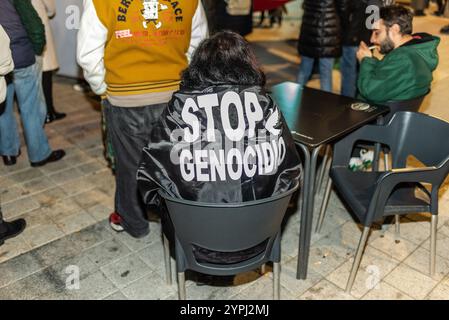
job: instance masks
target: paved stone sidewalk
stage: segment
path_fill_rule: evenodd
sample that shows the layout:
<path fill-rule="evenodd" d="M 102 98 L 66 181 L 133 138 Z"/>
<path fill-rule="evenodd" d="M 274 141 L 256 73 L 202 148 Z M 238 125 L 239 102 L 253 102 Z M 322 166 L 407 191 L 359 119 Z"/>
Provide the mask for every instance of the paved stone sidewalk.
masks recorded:
<path fill-rule="evenodd" d="M 416 215 L 403 219 L 401 227 L 403 238 L 399 244 L 395 244 L 393 234 L 388 230 L 383 238 L 378 230 L 374 230 L 371 236 L 351 295 L 345 294 L 343 289 L 346 283 L 360 231 L 335 195 L 331 197 L 329 212 L 320 235 L 313 235 L 308 280 L 302 281 L 295 280 L 299 218 L 297 213 L 287 217 L 282 239 L 281 299 L 449 299 L 449 263 L 446 250 L 449 240 L 449 218 L 443 215 L 439 231 L 438 245 L 437 274 L 434 278 L 428 277 L 429 241 L 430 224 L 426 215 Z M 160 226 L 157 221 L 150 223 L 151 233 L 145 238 L 137 240 L 123 233 L 117 234 L 109 228 L 106 220 L 64 237 L 0 264 L 0 299 L 177 299 L 176 285 L 167 285 L 165 281 Z M 187 282 L 187 294 L 190 299 L 272 299 L 272 275 L 270 271 L 263 275 L 256 270 L 233 278 L 203 277 L 190 273 Z M 79 270 L 80 280 L 79 289 L 72 289 L 74 271 Z"/>
<path fill-rule="evenodd" d="M 72 89 L 72 82 L 58 77 L 55 86 L 55 106 L 68 114 L 67 118 L 45 126 L 52 149 L 63 148 L 68 154 L 63 160 L 37 168 L 30 167 L 26 154 L 26 148 L 22 146 L 22 155 L 15 166 L 7 167 L 0 165 L 0 195 L 4 217 L 8 220 L 21 217 L 26 219 L 28 226 L 23 234 L 5 243 L 0 249 L 0 263 L 20 254 L 82 229 L 104 219 L 113 209 L 114 179 L 104 159 L 100 125 L 100 108 L 98 102 Z"/>
<path fill-rule="evenodd" d="M 0 166 L 0 196 L 5 219 L 26 218 L 28 225 L 24 233 L 0 246 L 0 299 L 176 299 L 176 285 L 169 286 L 165 283 L 159 222 L 151 222 L 151 234 L 144 239 L 136 240 L 124 234 L 117 234 L 110 230 L 106 218 L 113 209 L 114 178 L 104 159 L 100 123 L 100 109 L 98 101 L 72 89 L 73 81 L 58 77 L 55 86 L 55 104 L 57 109 L 69 113 L 66 119 L 46 126 L 52 148 L 65 148 L 68 156 L 61 161 L 38 168 L 30 168 L 24 147 L 17 165 L 10 167 Z M 308 279 L 300 282 L 295 278 L 299 231 L 299 213 L 288 216 L 282 237 L 281 299 L 449 299 L 449 192 L 447 183 L 440 193 L 440 217 L 437 248 L 437 275 L 433 278 L 428 276 L 430 222 L 429 215 L 410 215 L 402 219 L 400 244 L 395 244 L 393 233 L 389 230 L 382 238 L 379 230 L 372 231 L 351 296 L 345 294 L 344 289 L 361 230 L 336 195 L 332 195 L 327 215 L 320 235 L 313 234 Z M 200 277 L 192 273 L 188 277 L 187 296 L 192 299 L 272 299 L 272 275 L 270 271 L 262 276 L 257 270 L 234 278 Z M 280 41 L 276 31 L 271 30 L 271 39 L 260 37 L 262 29 L 251 36 L 253 44 L 268 76 L 269 85 L 282 81 L 295 80 L 298 60 L 294 41 Z M 443 106 L 447 100 L 448 62 L 442 59 L 430 96 L 426 100 L 424 111 L 449 120 L 449 114 Z M 419 30 L 435 33 L 445 20 L 430 17 L 416 22 Z M 78 268 L 80 272 L 80 289 L 69 290 L 73 274 Z M 449 56 L 449 37 L 442 37 L 440 56 Z M 293 30 L 298 26 L 294 24 L 280 33 L 294 38 Z M 335 70 L 335 82 L 338 90 L 338 74 Z M 316 87 L 318 82 L 314 79 L 309 85 Z M 320 204 L 321 194 L 316 199 Z"/>

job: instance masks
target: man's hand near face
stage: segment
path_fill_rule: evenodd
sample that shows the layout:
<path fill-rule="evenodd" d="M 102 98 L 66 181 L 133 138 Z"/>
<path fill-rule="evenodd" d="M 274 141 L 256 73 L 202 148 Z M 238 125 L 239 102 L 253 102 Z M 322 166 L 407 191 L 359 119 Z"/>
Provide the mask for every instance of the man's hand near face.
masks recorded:
<path fill-rule="evenodd" d="M 357 52 L 357 58 L 359 62 L 360 64 L 364 58 L 367 57 L 371 58 L 373 55 L 371 51 L 365 42 L 362 41 L 359 46 L 359 48 Z"/>

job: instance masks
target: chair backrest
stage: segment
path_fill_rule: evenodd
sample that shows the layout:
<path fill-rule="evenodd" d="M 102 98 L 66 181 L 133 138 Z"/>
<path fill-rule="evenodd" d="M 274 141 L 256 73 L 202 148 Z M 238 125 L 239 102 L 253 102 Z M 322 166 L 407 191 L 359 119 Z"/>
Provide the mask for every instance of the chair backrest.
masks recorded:
<path fill-rule="evenodd" d="M 391 142 L 390 146 L 393 160 L 393 168 L 402 168 L 406 166 L 407 159 L 411 154 L 427 166 L 438 166 L 447 160 L 449 156 L 449 123 L 422 113 L 408 112 L 397 112 L 387 125 Z"/>
<path fill-rule="evenodd" d="M 382 123 L 388 123 L 396 112 L 406 111 L 417 112 L 419 111 L 419 109 L 428 93 L 425 93 L 427 94 L 412 99 L 400 101 L 393 101 L 385 103 L 384 104 L 384 105 L 389 107 L 390 108 L 390 112 L 384 116 L 384 122 Z"/>
<path fill-rule="evenodd" d="M 291 197 L 296 188 L 284 193 L 284 194 L 264 199 L 237 204 L 213 204 L 201 203 L 172 198 L 163 195 L 174 230 L 176 245 L 176 260 L 178 271 L 182 272 L 188 269 L 207 274 L 216 275 L 231 275 L 255 269 L 268 261 L 274 261 L 279 262 L 280 256 L 280 246 L 279 242 L 281 225 L 283 219 Z M 266 246 L 259 254 L 247 260 L 228 264 L 223 264 L 200 262 L 195 258 L 194 247 L 208 250 L 218 253 L 234 253 L 256 247 L 265 242 Z"/>

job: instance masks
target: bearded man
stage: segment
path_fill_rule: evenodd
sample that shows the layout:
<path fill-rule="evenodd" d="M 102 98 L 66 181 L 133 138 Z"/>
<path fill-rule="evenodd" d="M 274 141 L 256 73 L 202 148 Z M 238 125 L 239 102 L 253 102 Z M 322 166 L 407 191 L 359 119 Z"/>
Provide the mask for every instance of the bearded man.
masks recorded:
<path fill-rule="evenodd" d="M 402 6 L 393 5 L 381 8 L 378 20 L 374 23 L 371 41 L 384 56 L 381 60 L 374 57 L 372 51 L 363 41 L 360 45 L 357 54 L 360 65 L 360 70 L 358 82 L 358 87 L 361 98 L 370 102 L 380 104 L 395 101 L 409 100 L 424 95 L 429 92 L 433 78 L 432 73 L 438 65 L 438 55 L 437 48 L 440 42 L 440 38 L 424 33 L 413 34 L 413 15 L 410 10 Z"/>

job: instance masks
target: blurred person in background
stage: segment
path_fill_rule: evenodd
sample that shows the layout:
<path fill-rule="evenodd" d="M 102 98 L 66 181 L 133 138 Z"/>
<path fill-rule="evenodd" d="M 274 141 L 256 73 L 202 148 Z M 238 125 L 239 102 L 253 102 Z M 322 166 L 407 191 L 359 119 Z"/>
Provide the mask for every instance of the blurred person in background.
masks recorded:
<path fill-rule="evenodd" d="M 55 110 L 53 98 L 53 72 L 59 68 L 58 60 L 55 49 L 54 40 L 50 23 L 49 18 L 53 17 L 56 13 L 55 0 L 32 0 L 32 4 L 42 21 L 45 27 L 45 32 L 46 44 L 43 51 L 43 63 L 42 84 L 47 108 L 46 123 L 49 123 L 56 120 L 62 119 L 67 115 L 64 113 L 60 113 Z"/>
<path fill-rule="evenodd" d="M 444 14 L 447 4 L 448 1 L 446 0 L 436 0 L 436 2 L 438 7 L 436 11 L 435 10 L 434 15 L 438 16 L 442 16 Z"/>
<path fill-rule="evenodd" d="M 202 2 L 206 15 L 208 23 L 208 26 L 209 34 L 214 34 L 215 32 L 216 26 L 215 28 L 216 23 L 215 19 L 216 11 L 216 0 L 202 0 Z"/>
<path fill-rule="evenodd" d="M 368 44 L 372 43 L 370 40 L 372 31 L 367 23 L 372 13 L 371 10 L 367 12 L 367 8 L 372 5 L 378 6 L 380 8 L 383 4 L 381 0 L 342 0 L 343 4 L 341 14 L 342 36 L 342 56 L 340 65 L 341 75 L 341 95 L 355 98 L 357 91 L 357 84 L 358 64 L 356 55 L 359 45 L 362 41 Z"/>
<path fill-rule="evenodd" d="M 42 76 L 39 56 L 43 51 L 45 44 L 45 29 L 37 13 L 31 4 L 30 0 L 17 0 L 13 1 L 0 1 L 0 22 L 11 41 L 10 47 L 12 54 L 15 68 L 13 72 L 12 83 L 7 86 L 6 110 L 0 118 L 0 151 L 5 165 L 14 165 L 20 153 L 20 140 L 16 120 L 14 114 L 14 94 L 17 94 L 17 99 L 24 131 L 25 140 L 27 145 L 28 156 L 31 166 L 38 167 L 62 159 L 65 155 L 64 150 L 51 150 L 44 128 L 46 112 L 45 100 L 42 88 Z"/>
<path fill-rule="evenodd" d="M 449 34 L 449 25 L 447 25 L 443 27 L 440 31 L 442 34 Z"/>
<path fill-rule="evenodd" d="M 301 85 L 305 86 L 310 79 L 312 74 L 315 61 L 318 61 L 320 76 L 320 85 L 322 90 L 332 92 L 333 83 L 332 78 L 332 72 L 335 58 L 340 57 L 342 53 L 340 16 L 342 7 L 342 0 L 323 0 L 319 1 L 313 0 L 304 0 L 303 7 L 304 12 L 298 44 L 298 51 L 301 58 L 297 81 Z"/>
<path fill-rule="evenodd" d="M 411 7 L 412 7 L 414 11 L 414 15 L 420 17 L 420 16 L 424 16 L 426 15 L 424 11 L 428 6 L 429 4 L 429 0 L 412 0 L 411 3 Z"/>
<path fill-rule="evenodd" d="M 252 32 L 252 28 L 253 0 L 214 0 L 215 4 L 214 21 L 214 32 L 222 31 L 227 30 L 233 31 L 243 36 L 250 34 Z"/>

